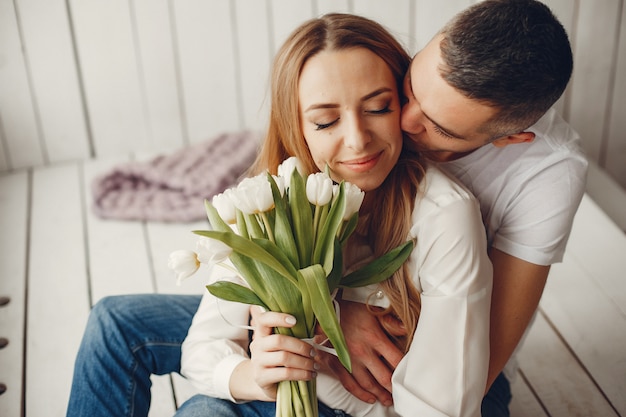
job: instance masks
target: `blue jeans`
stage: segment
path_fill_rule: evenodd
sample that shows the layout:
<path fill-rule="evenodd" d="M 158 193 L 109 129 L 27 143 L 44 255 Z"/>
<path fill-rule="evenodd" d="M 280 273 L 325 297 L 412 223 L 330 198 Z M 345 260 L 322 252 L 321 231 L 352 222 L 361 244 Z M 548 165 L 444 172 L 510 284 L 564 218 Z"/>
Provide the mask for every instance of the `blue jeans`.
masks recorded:
<path fill-rule="evenodd" d="M 162 375 L 180 371 L 180 348 L 202 296 L 147 294 L 106 297 L 96 304 L 91 312 L 76 360 L 73 380 L 67 413 L 67 417 L 98 416 L 134 417 L 147 416 L 150 403 L 150 374 Z M 508 407 L 511 397 L 509 384 L 502 373 L 496 380 L 482 403 L 482 417 L 509 417 Z M 200 407 L 209 400 L 193 397 L 194 401 L 189 400 L 189 407 Z M 187 407 L 187 402 L 180 411 Z"/>
<path fill-rule="evenodd" d="M 194 396 L 185 402 L 178 410 L 174 417 L 204 417 L 208 416 L 215 417 L 274 417 L 276 414 L 275 402 L 270 402 L 254 401 L 237 404 L 227 400 L 218 399 L 199 394 Z M 334 410 L 319 402 L 319 417 L 350 417 L 341 410 Z"/>
<path fill-rule="evenodd" d="M 509 417 L 510 413 L 508 408 L 512 397 L 509 382 L 503 373 L 500 373 L 493 383 L 487 394 L 483 399 L 481 407 L 481 413 L 482 417 Z"/>
<path fill-rule="evenodd" d="M 151 373 L 161 375 L 180 371 L 181 346 L 202 296 L 163 295 L 147 294 L 108 297 L 101 300 L 92 309 L 75 363 L 74 373 L 67 413 L 67 417 L 104 417 L 147 416 L 150 404 Z"/>

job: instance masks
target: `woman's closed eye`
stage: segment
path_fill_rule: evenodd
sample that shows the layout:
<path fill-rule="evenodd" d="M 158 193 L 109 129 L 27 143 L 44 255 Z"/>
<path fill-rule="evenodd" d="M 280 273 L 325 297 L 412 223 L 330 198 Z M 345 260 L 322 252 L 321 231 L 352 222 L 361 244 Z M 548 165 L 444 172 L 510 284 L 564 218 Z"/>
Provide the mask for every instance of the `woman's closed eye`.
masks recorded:
<path fill-rule="evenodd" d="M 383 107 L 384 108 L 370 110 L 366 110 L 366 113 L 372 114 L 376 115 L 383 114 L 391 113 L 392 111 L 389 104 Z"/>
<path fill-rule="evenodd" d="M 374 116 L 387 114 L 393 112 L 391 108 L 391 103 L 387 103 L 383 106 L 379 107 L 375 107 L 371 109 L 365 109 L 363 110 L 365 114 L 374 115 Z M 337 117 L 337 118 L 331 121 L 327 122 L 321 122 L 311 121 L 316 126 L 316 130 L 323 130 L 331 127 L 340 121 L 341 117 Z"/>
<path fill-rule="evenodd" d="M 315 124 L 316 128 L 316 130 L 322 130 L 330 127 L 340 120 L 340 118 L 338 118 L 334 120 L 327 123 L 322 123 L 312 122 Z"/>

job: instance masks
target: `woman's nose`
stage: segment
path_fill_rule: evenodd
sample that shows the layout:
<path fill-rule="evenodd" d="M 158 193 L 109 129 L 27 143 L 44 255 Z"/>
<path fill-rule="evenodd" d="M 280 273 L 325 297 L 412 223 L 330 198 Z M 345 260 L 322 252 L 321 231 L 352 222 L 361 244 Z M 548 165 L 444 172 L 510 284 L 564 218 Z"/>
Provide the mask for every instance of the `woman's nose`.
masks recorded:
<path fill-rule="evenodd" d="M 345 146 L 356 151 L 360 151 L 364 149 L 371 140 L 371 137 L 363 121 L 360 117 L 356 116 L 349 119 L 346 125 L 346 130 L 344 136 L 344 142 Z"/>

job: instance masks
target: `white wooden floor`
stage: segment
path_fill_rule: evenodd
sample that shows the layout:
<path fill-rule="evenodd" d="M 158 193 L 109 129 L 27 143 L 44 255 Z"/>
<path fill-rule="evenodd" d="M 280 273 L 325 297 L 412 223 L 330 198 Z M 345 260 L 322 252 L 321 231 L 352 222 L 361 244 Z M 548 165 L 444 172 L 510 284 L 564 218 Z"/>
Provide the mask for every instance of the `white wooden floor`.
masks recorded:
<path fill-rule="evenodd" d="M 0 337 L 6 337 L 10 342 L 0 353 L 0 381 L 8 388 L 0 397 L 0 416 L 58 417 L 65 414 L 75 356 L 91 305 L 104 296 L 112 294 L 157 292 L 164 293 L 201 293 L 203 281 L 197 278 L 178 288 L 166 264 L 168 255 L 172 250 L 191 247 L 196 239 L 189 231 L 204 225 L 103 221 L 91 215 L 90 178 L 124 160 L 112 160 L 58 165 L 0 176 L 0 296 L 10 296 L 11 302 L 0 309 Z M 513 416 L 524 416 L 626 416 L 626 237 L 586 195 L 577 216 L 564 263 L 554 266 L 535 323 L 520 355 L 521 369 L 514 386 Z M 169 416 L 189 394 L 181 377 L 155 377 L 152 416 Z"/>

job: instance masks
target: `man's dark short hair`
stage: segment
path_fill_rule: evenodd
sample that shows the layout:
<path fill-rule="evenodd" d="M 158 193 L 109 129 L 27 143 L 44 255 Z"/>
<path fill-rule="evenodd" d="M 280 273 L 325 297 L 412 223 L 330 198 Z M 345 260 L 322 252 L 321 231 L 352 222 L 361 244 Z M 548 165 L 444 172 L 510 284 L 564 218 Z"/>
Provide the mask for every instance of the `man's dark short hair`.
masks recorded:
<path fill-rule="evenodd" d="M 470 7 L 456 16 L 442 30 L 441 52 L 444 63 L 440 68 L 441 75 L 449 84 L 469 98 L 483 102 L 500 110 L 484 129 L 497 136 L 520 132 L 536 122 L 561 96 L 571 76 L 573 65 L 572 51 L 566 31 L 548 7 L 539 1 L 531 0 L 484 0 Z"/>

